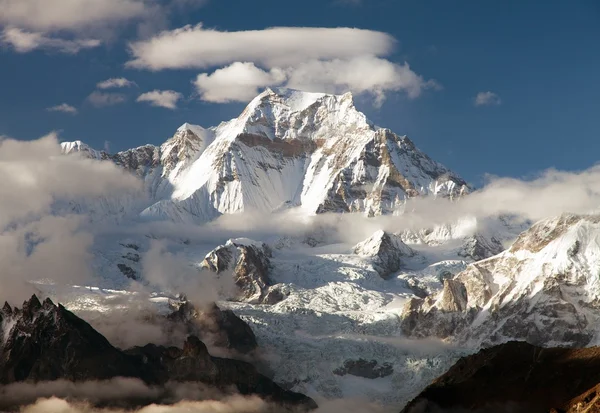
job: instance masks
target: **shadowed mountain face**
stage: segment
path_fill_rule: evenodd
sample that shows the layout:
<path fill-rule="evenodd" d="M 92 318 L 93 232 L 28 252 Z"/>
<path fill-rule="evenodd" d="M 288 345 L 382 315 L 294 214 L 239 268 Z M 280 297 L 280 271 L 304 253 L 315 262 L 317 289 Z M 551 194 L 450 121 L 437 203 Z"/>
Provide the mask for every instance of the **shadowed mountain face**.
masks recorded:
<path fill-rule="evenodd" d="M 589 413 L 600 412 L 600 407 L 595 405 L 598 400 L 598 385 L 600 381 L 600 348 L 596 347 L 580 349 L 558 348 L 542 348 L 533 346 L 524 342 L 508 342 L 460 359 L 448 372 L 438 378 L 417 397 L 406 406 L 402 413 L 466 412 L 504 412 L 509 413 L 584 412 Z"/>
<path fill-rule="evenodd" d="M 286 406 L 296 406 L 306 409 L 317 407 L 315 403 L 304 395 L 284 390 L 265 376 L 261 375 L 251 364 L 236 360 L 212 357 L 204 344 L 195 336 L 189 336 L 182 348 L 156 346 L 152 344 L 123 351 L 114 347 L 99 333 L 88 324 L 60 305 L 56 305 L 48 298 L 42 304 L 35 295 L 20 308 L 12 308 L 7 303 L 0 312 L 1 335 L 3 339 L 0 349 L 0 383 L 4 385 L 19 382 L 42 382 L 62 379 L 77 382 L 125 377 L 136 378 L 151 386 L 161 386 L 174 382 L 192 382 L 227 390 L 232 387 L 242 394 L 255 394 L 269 401 Z M 160 400 L 150 400 L 147 402 L 160 402 Z"/>

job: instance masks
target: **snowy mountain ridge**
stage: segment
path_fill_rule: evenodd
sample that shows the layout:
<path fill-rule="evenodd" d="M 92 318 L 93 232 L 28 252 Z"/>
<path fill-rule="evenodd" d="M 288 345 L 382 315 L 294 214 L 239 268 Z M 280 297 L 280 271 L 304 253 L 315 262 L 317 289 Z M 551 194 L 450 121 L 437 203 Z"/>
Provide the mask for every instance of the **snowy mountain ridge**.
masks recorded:
<path fill-rule="evenodd" d="M 78 152 L 95 159 L 109 159 L 138 175 L 145 183 L 151 201 L 137 214 L 149 218 L 201 223 L 209 221 L 221 215 L 245 211 L 271 212 L 282 208 L 299 206 L 309 214 L 328 212 L 361 212 L 370 216 L 397 213 L 407 199 L 418 196 L 437 196 L 455 198 L 469 191 L 466 183 L 456 174 L 419 151 L 408 138 L 375 126 L 355 108 L 352 94 L 336 95 L 303 92 L 287 89 L 267 89 L 251 101 L 239 117 L 208 129 L 186 123 L 177 130 L 174 136 L 160 146 L 147 145 L 114 154 L 93 150 L 80 141 L 62 143 L 63 153 Z"/>

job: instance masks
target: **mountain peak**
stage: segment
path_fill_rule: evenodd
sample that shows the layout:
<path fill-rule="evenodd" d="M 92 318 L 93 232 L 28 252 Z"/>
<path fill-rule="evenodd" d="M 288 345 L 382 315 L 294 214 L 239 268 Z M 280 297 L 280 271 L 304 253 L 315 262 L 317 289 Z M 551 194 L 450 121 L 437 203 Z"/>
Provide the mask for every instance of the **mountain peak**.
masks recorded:
<path fill-rule="evenodd" d="M 315 92 L 311 92 L 288 88 L 280 87 L 269 87 L 250 102 L 249 107 L 254 107 L 268 102 L 271 105 L 276 104 L 284 106 L 292 113 L 301 112 L 315 103 L 320 100 L 328 98 L 340 102 L 343 100 L 353 100 L 352 94 L 349 92 L 343 95 L 339 95 Z"/>

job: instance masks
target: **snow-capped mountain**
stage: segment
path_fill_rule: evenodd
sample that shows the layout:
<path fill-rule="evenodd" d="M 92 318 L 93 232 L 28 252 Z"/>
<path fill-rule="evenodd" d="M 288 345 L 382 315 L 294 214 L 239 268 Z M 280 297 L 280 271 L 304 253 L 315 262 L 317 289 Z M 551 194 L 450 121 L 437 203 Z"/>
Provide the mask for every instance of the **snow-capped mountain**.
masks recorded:
<path fill-rule="evenodd" d="M 377 230 L 360 242 L 331 241 L 324 226 L 283 236 L 279 233 L 264 239 L 243 232 L 183 242 L 179 238 L 170 240 L 172 250 L 181 254 L 197 271 L 200 278 L 232 277 L 239 290 L 234 299 L 220 304 L 250 324 L 260 348 L 272 356 L 264 360 L 277 382 L 313 397 L 339 398 L 358 395 L 384 403 L 403 403 L 413 397 L 461 356 L 488 345 L 518 339 L 541 345 L 586 346 L 600 341 L 594 328 L 598 321 L 600 220 L 597 216 L 566 215 L 534 224 L 516 217 L 464 217 L 454 222 L 397 232 Z M 78 152 L 90 158 L 112 161 L 143 179 L 145 194 L 125 200 L 105 200 L 72 205 L 79 212 L 202 224 L 225 214 L 256 211 L 268 213 L 295 207 L 303 216 L 329 212 L 359 212 L 369 216 L 401 213 L 407 198 L 426 196 L 455 199 L 468 195 L 469 189 L 460 177 L 420 152 L 409 139 L 373 125 L 355 108 L 350 94 L 338 96 L 269 88 L 250 103 L 239 117 L 208 129 L 186 123 L 161 146 L 148 145 L 113 154 L 93 150 L 81 142 L 63 143 L 63 153 Z M 101 237 L 94 246 L 94 269 L 110 284 L 125 288 L 131 278 L 144 283 L 143 258 L 150 248 L 148 239 L 138 233 L 124 237 Z M 66 299 L 67 307 L 76 311 L 80 301 Z M 426 339 L 415 344 L 411 339 Z"/>
<path fill-rule="evenodd" d="M 541 221 L 522 233 L 509 249 L 491 258 L 475 262 L 451 279 L 445 280 L 443 290 L 438 294 L 423 299 L 419 298 L 412 299 L 406 306 L 403 323 L 406 333 L 415 336 L 436 336 L 464 342 L 489 345 L 515 339 L 522 339 L 534 344 L 546 346 L 556 345 L 581 346 L 597 343 L 598 339 L 596 328 L 599 317 L 600 280 L 597 275 L 600 264 L 600 217 L 595 215 L 579 215 L 565 214 L 558 217 Z"/>
<path fill-rule="evenodd" d="M 425 195 L 454 198 L 469 191 L 466 183 L 457 175 L 418 150 L 408 138 L 375 126 L 355 108 L 352 95 L 348 93 L 340 96 L 301 92 L 287 89 L 268 89 L 251 101 L 239 117 L 207 129 L 185 123 L 172 137 L 159 147 L 147 145 L 112 155 L 91 149 L 80 141 L 62 143 L 63 153 L 79 152 L 94 159 L 109 159 L 140 176 L 144 181 L 151 201 L 139 212 L 143 217 L 192 222 L 206 222 L 220 215 L 244 211 L 268 212 L 299 205 L 309 214 L 327 212 L 364 212 L 370 216 L 397 212 L 408 198 Z"/>

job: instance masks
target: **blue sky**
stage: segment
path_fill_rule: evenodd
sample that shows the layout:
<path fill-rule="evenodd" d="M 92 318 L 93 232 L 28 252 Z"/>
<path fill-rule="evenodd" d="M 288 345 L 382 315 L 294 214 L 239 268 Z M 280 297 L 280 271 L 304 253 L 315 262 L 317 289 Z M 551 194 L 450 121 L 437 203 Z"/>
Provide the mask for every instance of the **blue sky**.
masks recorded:
<path fill-rule="evenodd" d="M 366 48 L 382 49 L 373 63 L 401 68 L 406 61 L 412 74 L 422 79 L 417 96 L 411 96 L 411 86 L 402 80 L 383 86 L 385 98 L 380 107 L 356 78 L 347 85 L 334 85 L 335 90 L 357 89 L 356 104 L 377 124 L 410 136 L 419 148 L 476 184 L 482 184 L 485 174 L 519 177 L 531 176 L 546 168 L 577 170 L 592 166 L 600 157 L 600 3 L 591 0 L 573 1 L 416 1 L 377 0 L 349 1 L 306 0 L 301 2 L 217 0 L 107 0 L 102 4 L 115 3 L 109 12 L 79 13 L 49 21 L 47 15 L 33 16 L 22 5 L 40 6 L 38 0 L 0 0 L 5 16 L 0 16 L 3 44 L 0 51 L 0 134 L 22 139 L 32 139 L 58 129 L 63 140 L 80 139 L 99 149 L 109 142 L 111 152 L 146 143 L 160 144 L 185 121 L 208 127 L 238 115 L 245 105 L 240 101 L 216 104 L 213 100 L 242 100 L 248 91 L 230 91 L 233 95 L 216 97 L 192 83 L 201 72 L 209 75 L 240 60 L 257 64 L 251 71 L 255 77 L 276 81 L 280 68 L 300 64 L 287 55 L 284 64 L 272 63 L 264 50 L 232 51 L 229 60 L 199 63 L 187 61 L 179 68 L 149 70 L 149 57 L 143 69 L 124 66 L 133 59 L 127 43 L 157 39 L 161 29 L 172 31 L 187 24 L 203 23 L 203 29 L 215 29 L 217 33 L 262 30 L 272 27 L 355 28 L 371 30 L 358 33 L 357 42 L 344 46 L 362 56 Z M 140 94 L 154 90 L 170 90 L 181 94 L 174 109 L 152 106 L 146 102 L 135 102 Z M 88 97 L 94 92 L 123 95 L 124 102 L 97 108 Z M 110 78 L 125 78 L 137 84 L 129 87 L 101 90 L 95 85 Z M 46 110 L 63 102 L 77 109 L 77 114 Z M 178 43 L 168 61 L 159 63 L 167 66 L 178 59 Z M 475 105 L 477 94 L 491 92 L 484 104 Z M 270 51 L 276 43 L 265 35 L 264 49 Z M 338 58 L 335 51 L 328 50 L 323 60 Z M 223 88 L 212 82 L 212 90 L 221 93 Z M 322 42 L 337 47 L 325 34 Z M 59 9 L 62 0 L 55 0 L 52 7 Z M 290 32 L 296 38 L 311 34 Z"/>

